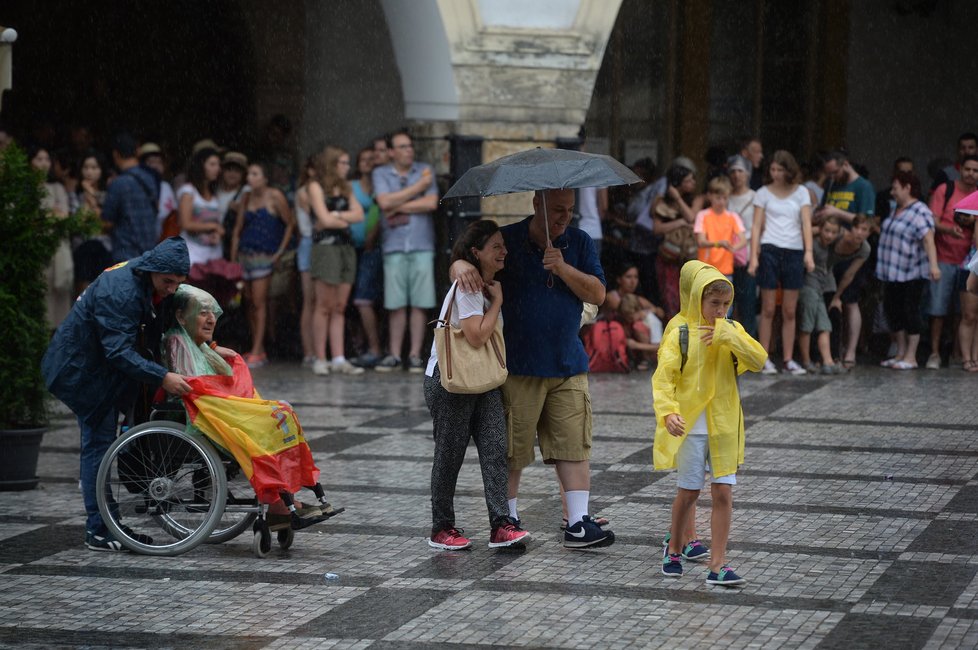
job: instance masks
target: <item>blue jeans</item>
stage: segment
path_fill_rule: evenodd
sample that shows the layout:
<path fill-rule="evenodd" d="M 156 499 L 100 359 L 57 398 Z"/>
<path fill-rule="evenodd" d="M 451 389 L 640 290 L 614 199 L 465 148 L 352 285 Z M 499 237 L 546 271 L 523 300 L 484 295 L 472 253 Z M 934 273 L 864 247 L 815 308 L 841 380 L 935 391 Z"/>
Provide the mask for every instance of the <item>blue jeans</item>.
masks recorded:
<path fill-rule="evenodd" d="M 734 273 L 735 301 L 738 320 L 750 336 L 757 338 L 757 317 L 758 311 L 756 278 L 747 272 L 747 268 L 737 266 Z"/>
<path fill-rule="evenodd" d="M 86 530 L 97 535 L 103 535 L 108 531 L 99 511 L 96 495 L 96 485 L 99 466 L 106 452 L 115 439 L 119 412 L 112 408 L 97 426 L 93 427 L 79 419 L 81 439 L 80 475 L 83 499 L 87 516 L 86 525 Z"/>

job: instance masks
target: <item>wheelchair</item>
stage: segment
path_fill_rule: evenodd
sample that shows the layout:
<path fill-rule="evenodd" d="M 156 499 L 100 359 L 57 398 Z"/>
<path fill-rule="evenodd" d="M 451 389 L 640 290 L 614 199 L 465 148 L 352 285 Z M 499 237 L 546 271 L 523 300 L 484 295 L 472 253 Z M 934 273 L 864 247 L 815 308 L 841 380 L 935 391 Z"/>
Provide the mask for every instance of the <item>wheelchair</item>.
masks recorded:
<path fill-rule="evenodd" d="M 185 412 L 181 402 L 148 405 L 148 419 L 134 426 L 123 424 L 119 435 L 105 454 L 98 471 L 96 497 L 102 517 L 112 536 L 131 552 L 154 556 L 177 556 L 205 543 L 224 543 L 251 529 L 253 534 L 252 551 L 260 559 L 271 551 L 273 531 L 281 550 L 292 547 L 295 531 L 324 521 L 345 511 L 330 505 L 320 483 L 302 487 L 313 490 L 319 506 L 297 509 L 292 493 L 280 494 L 290 513 L 287 518 L 278 515 L 275 522 L 269 523 L 268 506 L 259 502 L 250 483 L 233 457 L 202 435 L 187 434 L 185 424 Z M 148 402 L 145 389 L 137 406 L 126 415 L 125 423 L 136 421 L 140 406 L 145 413 Z"/>

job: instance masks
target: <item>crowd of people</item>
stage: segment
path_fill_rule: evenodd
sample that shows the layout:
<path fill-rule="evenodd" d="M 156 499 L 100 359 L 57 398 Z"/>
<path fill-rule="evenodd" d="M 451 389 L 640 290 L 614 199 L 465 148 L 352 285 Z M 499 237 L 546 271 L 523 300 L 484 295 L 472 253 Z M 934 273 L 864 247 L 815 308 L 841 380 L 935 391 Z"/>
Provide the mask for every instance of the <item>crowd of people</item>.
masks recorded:
<path fill-rule="evenodd" d="M 842 149 L 819 153 L 804 166 L 788 151 L 780 150 L 766 158 L 759 138 L 744 138 L 734 154 L 708 165 L 701 194 L 695 162 L 680 156 L 659 177 L 651 160 L 638 161 L 632 168 L 646 183 L 611 200 L 600 222 L 614 237 L 603 236 L 602 259 L 621 293 L 636 293 L 642 301 L 637 318 L 635 305 L 608 298 L 600 316 L 619 320 L 628 330 L 632 365 L 644 369 L 650 362 L 648 313 L 666 321 L 679 311 L 679 268 L 691 258 L 715 265 L 734 285 L 737 293 L 731 313 L 780 363 L 768 358 L 763 374 L 838 374 L 854 368 L 858 357 L 882 356 L 882 366 L 899 370 L 951 366 L 978 373 L 978 351 L 975 344 L 976 302 L 964 287 L 977 244 L 973 215 L 957 208 L 978 187 L 978 136 L 971 132 L 961 134 L 954 163 L 931 170 L 929 192 L 909 157 L 898 157 L 878 192 L 869 181 L 868 172 Z M 922 334 L 929 334 L 925 353 L 918 361 L 917 348 Z M 874 350 L 874 336 L 883 343 Z"/>
<path fill-rule="evenodd" d="M 899 156 L 877 192 L 866 171 L 843 150 L 821 152 L 805 165 L 783 149 L 766 158 L 759 138 L 743 137 L 730 156 L 712 147 L 702 175 L 691 159 L 679 156 L 660 175 L 650 158 L 632 164 L 645 183 L 627 188 L 582 188 L 575 192 L 574 223 L 592 238 L 611 281 L 599 318 L 619 320 L 626 329 L 631 366 L 644 370 L 654 365 L 662 324 L 679 312 L 679 268 L 691 258 L 711 263 L 734 283 L 737 297 L 731 312 L 781 363 L 769 359 L 763 373 L 837 374 L 855 367 L 858 355 L 868 360 L 873 334 L 889 335 L 888 349 L 873 350 L 887 367 L 905 371 L 918 367 L 917 347 L 925 333 L 922 361 L 930 369 L 951 365 L 978 373 L 978 302 L 963 289 L 975 248 L 974 218 L 955 209 L 978 185 L 978 143 L 973 132 L 960 135 L 955 162 L 930 170 L 927 184 L 907 157 Z M 275 277 L 296 275 L 301 300 L 295 314 L 305 363 L 316 375 L 425 370 L 423 347 L 435 295 L 437 185 L 431 166 L 417 160 L 409 132 L 378 137 L 354 154 L 328 145 L 294 169 L 281 136 L 254 158 L 206 139 L 195 143 L 185 170 L 173 176 L 164 149 L 121 132 L 112 140 L 108 157 L 93 146 L 90 132 L 73 128 L 67 146 L 28 145 L 30 162 L 47 175 L 47 206 L 57 215 L 88 209 L 102 216 L 103 233 L 85 241 L 64 242 L 48 269 L 48 312 L 52 327 L 65 318 L 75 297 L 107 266 L 138 256 L 170 234 L 187 240 L 193 269 L 189 279 L 223 298 L 214 281 L 240 279 L 249 341 L 246 363 L 254 369 L 269 362 L 266 342 L 273 333 L 277 315 L 271 290 Z M 287 133 L 288 121 L 278 116 L 271 126 Z"/>

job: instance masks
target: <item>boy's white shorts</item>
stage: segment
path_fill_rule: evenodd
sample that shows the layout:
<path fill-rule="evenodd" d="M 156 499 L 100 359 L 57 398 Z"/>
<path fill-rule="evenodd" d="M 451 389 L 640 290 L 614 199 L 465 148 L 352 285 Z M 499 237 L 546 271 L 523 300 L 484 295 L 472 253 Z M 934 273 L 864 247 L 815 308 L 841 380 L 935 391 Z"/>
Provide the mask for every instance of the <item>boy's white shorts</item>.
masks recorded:
<path fill-rule="evenodd" d="M 705 484 L 705 477 L 710 474 L 708 435 L 694 433 L 690 433 L 685 438 L 676 456 L 677 472 L 677 486 L 682 489 L 693 490 L 702 490 Z M 732 474 L 712 479 L 711 483 L 736 485 L 736 474 Z"/>

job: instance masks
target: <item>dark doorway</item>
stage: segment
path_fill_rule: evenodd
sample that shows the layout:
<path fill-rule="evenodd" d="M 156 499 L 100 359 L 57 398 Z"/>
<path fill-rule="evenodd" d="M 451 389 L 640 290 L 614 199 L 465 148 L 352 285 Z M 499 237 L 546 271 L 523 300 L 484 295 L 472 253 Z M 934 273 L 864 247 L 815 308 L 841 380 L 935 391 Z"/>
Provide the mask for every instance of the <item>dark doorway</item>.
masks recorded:
<path fill-rule="evenodd" d="M 12 26 L 20 32 L 13 51 L 13 89 L 4 94 L 3 119 L 22 140 L 54 138 L 48 145 L 65 144 L 70 125 L 88 125 L 98 145 L 104 146 L 115 130 L 129 129 L 142 139 L 151 139 L 169 147 L 174 160 L 182 160 L 193 142 L 206 136 L 235 147 L 248 148 L 257 138 L 253 76 L 254 54 L 247 27 L 238 4 L 230 0 L 147 2 L 120 2 L 112 0 L 69 0 L 43 5 L 31 0 L 5 0 L 0 6 L 0 24 Z"/>

